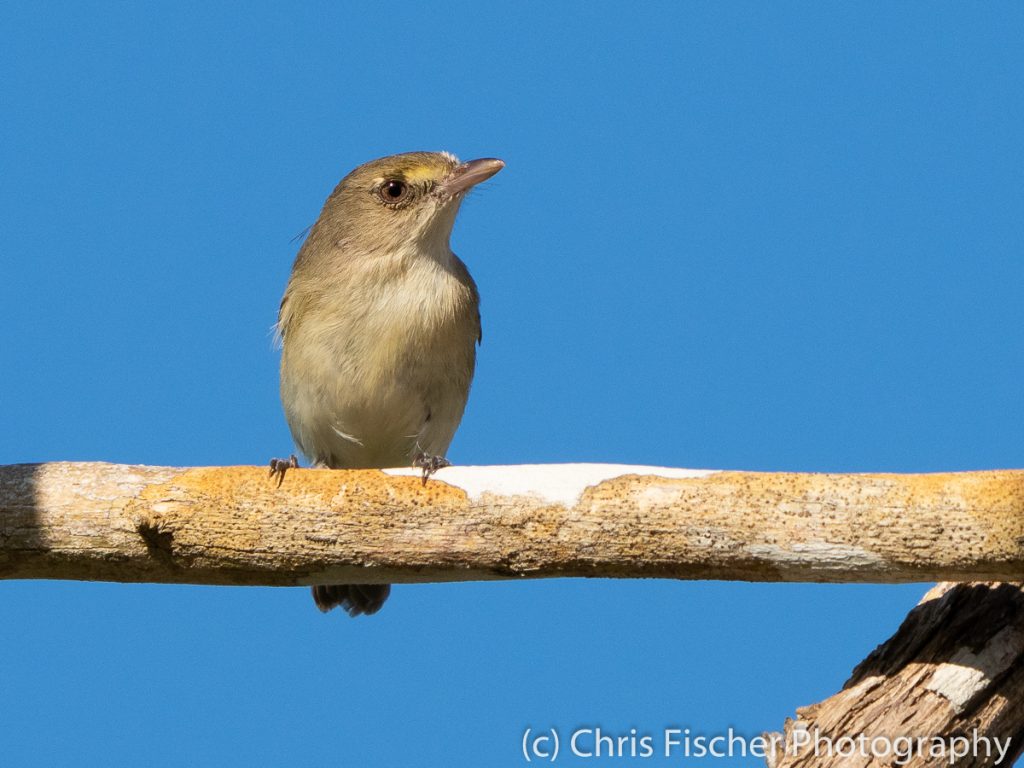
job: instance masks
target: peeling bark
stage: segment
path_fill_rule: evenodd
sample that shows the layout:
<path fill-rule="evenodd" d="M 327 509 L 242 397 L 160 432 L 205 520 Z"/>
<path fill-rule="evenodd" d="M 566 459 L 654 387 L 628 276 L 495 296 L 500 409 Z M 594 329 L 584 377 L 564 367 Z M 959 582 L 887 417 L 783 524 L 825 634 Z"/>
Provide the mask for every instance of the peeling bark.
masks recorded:
<path fill-rule="evenodd" d="M 998 765 L 1011 766 L 1024 749 L 1024 592 L 1019 583 L 946 584 L 933 588 L 905 620 L 896 634 L 859 664 L 841 692 L 824 701 L 798 710 L 796 720 L 786 720 L 783 734 L 774 734 L 778 748 L 767 762 L 771 768 L 875 768 L 898 765 L 920 768 L 955 765 L 961 768 L 980 768 Z"/>

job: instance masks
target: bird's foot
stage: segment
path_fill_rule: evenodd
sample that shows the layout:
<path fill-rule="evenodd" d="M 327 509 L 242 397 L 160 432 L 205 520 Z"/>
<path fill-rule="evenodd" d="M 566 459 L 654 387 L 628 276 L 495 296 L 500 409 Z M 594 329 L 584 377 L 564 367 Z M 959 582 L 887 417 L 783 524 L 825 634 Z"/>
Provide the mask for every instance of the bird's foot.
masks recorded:
<path fill-rule="evenodd" d="M 288 469 L 298 468 L 299 464 L 296 456 L 293 454 L 287 459 L 271 458 L 269 462 L 269 477 L 273 478 L 277 476 L 277 486 L 280 487 L 283 482 L 286 473 Z"/>
<path fill-rule="evenodd" d="M 440 469 L 451 466 L 451 462 L 442 456 L 430 455 L 421 451 L 414 454 L 412 465 L 422 470 L 422 483 L 424 486 L 430 476 Z"/>

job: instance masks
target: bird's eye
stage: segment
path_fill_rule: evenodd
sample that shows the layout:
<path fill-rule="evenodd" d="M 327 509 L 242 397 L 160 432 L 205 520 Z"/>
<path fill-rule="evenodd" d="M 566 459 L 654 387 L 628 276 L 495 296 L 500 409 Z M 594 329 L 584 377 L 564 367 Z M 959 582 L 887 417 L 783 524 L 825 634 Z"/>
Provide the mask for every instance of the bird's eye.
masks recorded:
<path fill-rule="evenodd" d="M 386 181 L 380 188 L 379 194 L 384 203 L 393 204 L 402 202 L 408 197 L 409 191 L 409 185 L 403 181 L 391 179 Z"/>

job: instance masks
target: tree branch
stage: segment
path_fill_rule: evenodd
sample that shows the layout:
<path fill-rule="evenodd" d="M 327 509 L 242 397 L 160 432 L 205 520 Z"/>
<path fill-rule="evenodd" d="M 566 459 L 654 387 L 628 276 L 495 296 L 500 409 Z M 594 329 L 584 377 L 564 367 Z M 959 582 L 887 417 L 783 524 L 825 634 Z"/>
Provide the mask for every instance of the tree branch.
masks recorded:
<path fill-rule="evenodd" d="M 562 576 L 649 577 L 767 581 L 873 582 L 1024 579 L 1024 471 L 994 471 L 925 475 L 870 475 L 716 472 L 604 465 L 556 465 L 448 468 L 423 485 L 414 470 L 290 470 L 280 487 L 259 467 L 168 468 L 87 463 L 0 466 L 0 577 L 261 585 L 443 581 Z"/>

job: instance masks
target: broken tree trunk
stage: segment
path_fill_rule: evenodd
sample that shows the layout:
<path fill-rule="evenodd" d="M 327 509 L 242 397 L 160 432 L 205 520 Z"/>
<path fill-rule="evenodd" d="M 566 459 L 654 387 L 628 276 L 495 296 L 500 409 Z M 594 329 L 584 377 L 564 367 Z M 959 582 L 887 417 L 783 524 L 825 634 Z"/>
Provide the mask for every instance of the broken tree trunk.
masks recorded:
<path fill-rule="evenodd" d="M 820 703 L 798 710 L 796 721 L 787 720 L 783 734 L 766 734 L 776 748 L 766 763 L 772 768 L 872 768 L 897 765 L 918 768 L 954 765 L 963 768 L 1011 766 L 1024 749 L 1024 592 L 1019 584 L 995 583 L 940 584 L 927 594 L 891 639 L 870 654 L 855 670 L 841 692 Z"/>
<path fill-rule="evenodd" d="M 923 475 L 720 472 L 612 465 L 551 465 L 447 468 L 424 485 L 414 470 L 290 470 L 280 487 L 259 467 L 171 468 L 85 463 L 0 466 L 0 577 L 259 585 L 410 582 L 577 576 L 837 582 L 1024 580 L 1024 471 L 992 471 Z"/>

